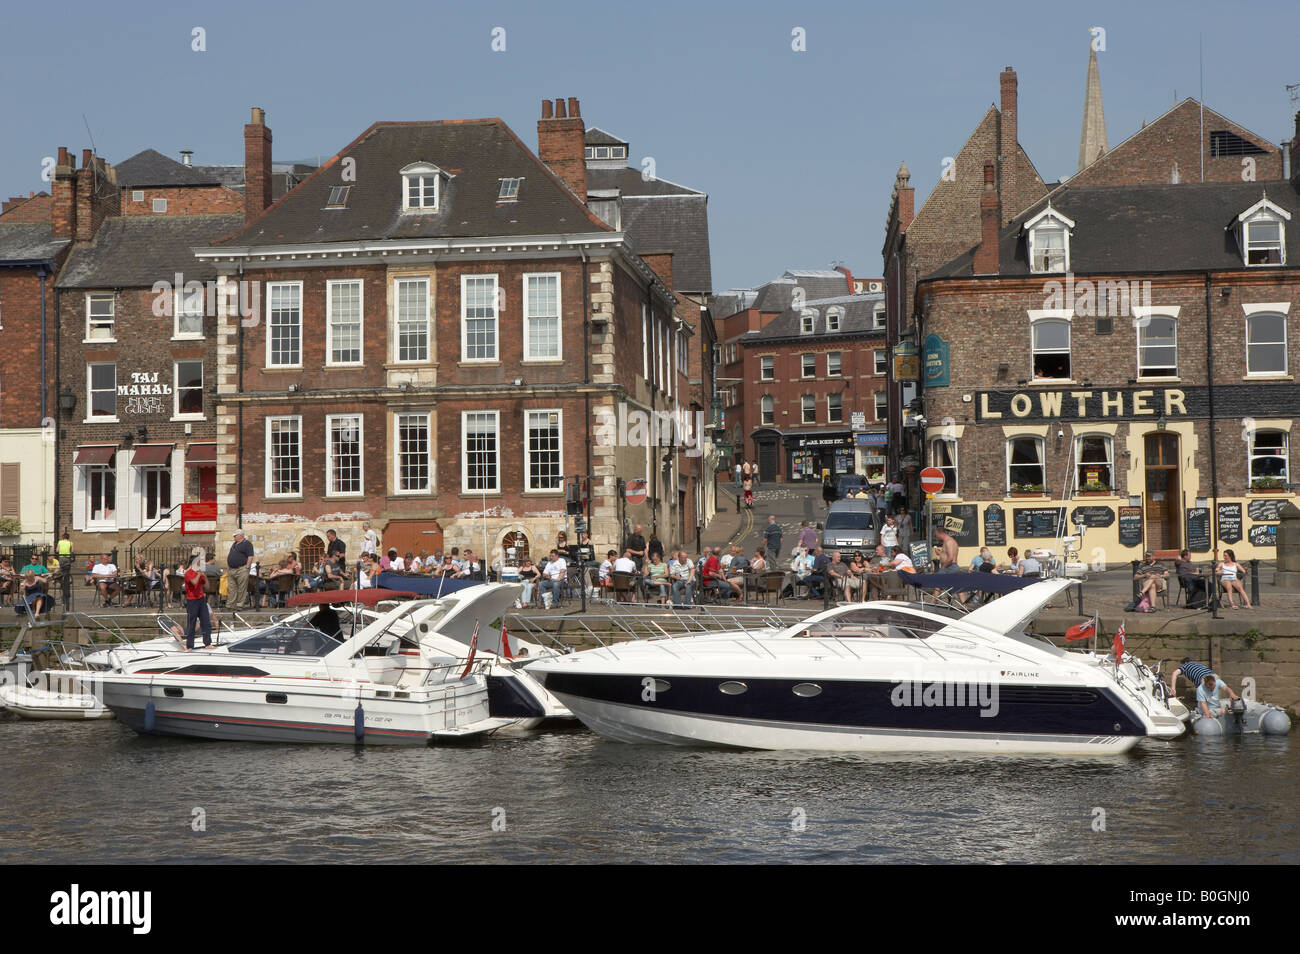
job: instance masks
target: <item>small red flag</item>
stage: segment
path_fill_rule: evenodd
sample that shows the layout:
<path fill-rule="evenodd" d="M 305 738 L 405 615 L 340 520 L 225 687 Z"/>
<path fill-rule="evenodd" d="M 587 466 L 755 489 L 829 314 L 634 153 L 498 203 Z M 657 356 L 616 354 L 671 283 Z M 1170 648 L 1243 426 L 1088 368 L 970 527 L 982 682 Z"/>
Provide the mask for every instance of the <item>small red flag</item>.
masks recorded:
<path fill-rule="evenodd" d="M 513 660 L 513 656 L 510 647 L 506 625 L 503 620 L 501 636 L 502 652 L 502 657 L 507 660 Z"/>
<path fill-rule="evenodd" d="M 1121 663 L 1125 648 L 1126 637 L 1123 623 L 1121 623 L 1115 634 L 1113 647 L 1117 665 Z"/>
<path fill-rule="evenodd" d="M 1096 630 L 1098 619 L 1095 615 L 1091 620 L 1068 628 L 1064 637 L 1066 641 L 1078 641 L 1093 638 L 1096 634 Z"/>
<path fill-rule="evenodd" d="M 470 649 L 466 664 L 460 678 L 464 679 L 468 676 L 473 666 L 475 660 L 479 626 L 479 622 L 476 620 L 471 642 Z"/>

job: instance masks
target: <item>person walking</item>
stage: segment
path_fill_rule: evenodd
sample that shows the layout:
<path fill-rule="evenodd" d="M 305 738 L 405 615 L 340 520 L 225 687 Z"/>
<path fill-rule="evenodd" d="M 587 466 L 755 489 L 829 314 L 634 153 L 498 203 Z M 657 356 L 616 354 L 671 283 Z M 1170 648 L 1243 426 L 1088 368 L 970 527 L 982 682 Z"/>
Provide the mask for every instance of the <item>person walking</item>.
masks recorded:
<path fill-rule="evenodd" d="M 759 468 L 757 459 L 756 460 L 751 461 L 751 475 L 755 489 L 759 486 L 760 482 Z"/>
<path fill-rule="evenodd" d="M 738 462 L 734 465 L 735 481 L 735 487 L 740 488 L 742 481 L 742 464 Z"/>
<path fill-rule="evenodd" d="M 753 481 L 751 476 L 746 476 L 743 483 L 743 497 L 745 507 L 752 510 L 753 506 Z"/>
<path fill-rule="evenodd" d="M 781 556 L 781 547 L 783 532 L 782 526 L 776 520 L 775 515 L 769 515 L 769 521 L 763 532 L 765 545 L 767 554 L 775 561 L 779 560 Z"/>
<path fill-rule="evenodd" d="M 185 631 L 185 647 L 187 651 L 195 649 L 194 640 L 197 627 L 202 626 L 204 648 L 211 647 L 212 625 L 206 595 L 206 578 L 204 552 L 196 547 L 189 566 L 184 575 L 184 592 L 186 599 L 187 620 Z"/>
<path fill-rule="evenodd" d="M 242 608 L 247 601 L 248 595 L 249 565 L 254 556 L 254 548 L 241 529 L 237 529 L 233 534 L 234 541 L 227 555 L 228 586 L 227 597 L 227 605 L 232 608 Z"/>
<path fill-rule="evenodd" d="M 373 530 L 369 522 L 364 522 L 362 526 L 363 530 L 363 535 L 361 547 L 362 554 L 369 554 L 373 557 L 378 558 L 380 538 L 377 532 Z"/>

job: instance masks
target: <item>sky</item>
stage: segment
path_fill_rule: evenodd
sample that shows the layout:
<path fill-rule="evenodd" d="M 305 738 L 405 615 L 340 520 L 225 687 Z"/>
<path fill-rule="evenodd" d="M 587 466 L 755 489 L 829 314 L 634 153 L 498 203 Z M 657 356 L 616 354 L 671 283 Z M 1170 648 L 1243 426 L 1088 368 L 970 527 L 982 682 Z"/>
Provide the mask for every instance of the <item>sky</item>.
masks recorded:
<path fill-rule="evenodd" d="M 898 163 L 907 161 L 919 204 L 998 94 L 998 73 L 1009 64 L 1018 71 L 1020 141 L 1047 182 L 1076 171 L 1091 27 L 1105 30 L 1098 56 L 1109 140 L 1112 147 L 1183 98 L 1200 95 L 1198 45 L 1203 44 L 1205 103 L 1273 143 L 1291 136 L 1297 108 L 1285 86 L 1300 83 L 1300 5 L 1293 0 L 1259 0 L 1248 5 L 1200 2 L 986 3 L 975 2 L 847 3 L 801 0 L 607 2 L 389 3 L 384 0 L 319 0 L 310 4 L 74 2 L 59 5 L 15 4 L 5 10 L 0 77 L 0 191 L 6 197 L 46 189 L 41 163 L 64 144 L 77 154 L 91 145 L 112 164 L 150 147 L 175 158 L 190 148 L 198 164 L 242 162 L 242 128 L 253 105 L 266 109 L 277 160 L 329 158 L 375 121 L 500 117 L 534 149 L 541 99 L 577 96 L 584 120 L 629 140 L 632 166 L 652 156 L 658 176 L 708 192 L 714 289 L 754 286 L 791 268 L 844 263 L 859 277 L 879 276 L 886 215 Z"/>

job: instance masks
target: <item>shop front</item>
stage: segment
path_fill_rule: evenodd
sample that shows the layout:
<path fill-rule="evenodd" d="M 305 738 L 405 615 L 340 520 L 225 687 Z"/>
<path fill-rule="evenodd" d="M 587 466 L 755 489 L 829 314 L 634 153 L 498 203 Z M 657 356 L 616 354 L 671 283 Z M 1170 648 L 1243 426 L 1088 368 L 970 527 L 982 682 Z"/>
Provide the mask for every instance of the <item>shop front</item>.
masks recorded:
<path fill-rule="evenodd" d="M 790 479 L 798 482 L 820 481 L 825 470 L 834 474 L 846 474 L 855 472 L 855 447 L 853 434 L 849 432 L 823 432 L 813 433 L 788 433 L 784 435 L 785 447 L 788 455 Z"/>
<path fill-rule="evenodd" d="M 855 434 L 857 461 L 857 472 L 865 476 L 874 483 L 886 481 L 888 433 L 882 430 L 875 432 L 859 432 Z"/>

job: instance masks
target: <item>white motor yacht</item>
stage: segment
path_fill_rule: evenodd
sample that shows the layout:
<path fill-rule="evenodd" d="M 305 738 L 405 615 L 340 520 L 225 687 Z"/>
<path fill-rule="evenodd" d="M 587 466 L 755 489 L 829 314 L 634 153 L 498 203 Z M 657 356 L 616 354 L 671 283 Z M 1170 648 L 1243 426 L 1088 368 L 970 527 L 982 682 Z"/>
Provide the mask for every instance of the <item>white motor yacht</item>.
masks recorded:
<path fill-rule="evenodd" d="M 886 601 L 841 605 L 791 626 L 636 640 L 537 661 L 527 667 L 589 727 L 606 738 L 624 741 L 771 749 L 1052 754 L 1111 754 L 1126 751 L 1145 738 L 1171 739 L 1185 729 L 1160 701 L 1108 667 L 1094 665 L 1027 632 L 1042 607 L 1072 583 L 1063 579 L 1030 584 L 963 615 L 941 607 Z"/>
<path fill-rule="evenodd" d="M 282 621 L 224 646 L 207 649 L 165 651 L 151 657 L 135 654 L 121 660 L 120 670 L 82 676 L 82 682 L 136 732 L 262 741 L 364 742 L 368 744 L 422 744 L 437 739 L 462 738 L 500 729 L 514 720 L 490 717 L 486 662 L 424 651 L 414 634 L 436 623 L 450 609 L 437 600 L 400 603 L 341 641 L 316 628 Z M 488 623 L 516 598 L 515 587 L 508 593 L 485 593 L 461 609 Z"/>

